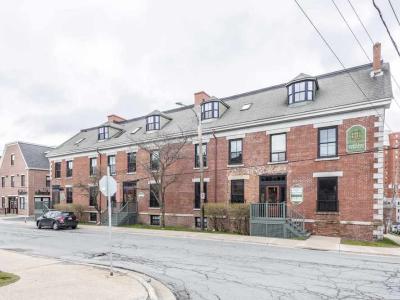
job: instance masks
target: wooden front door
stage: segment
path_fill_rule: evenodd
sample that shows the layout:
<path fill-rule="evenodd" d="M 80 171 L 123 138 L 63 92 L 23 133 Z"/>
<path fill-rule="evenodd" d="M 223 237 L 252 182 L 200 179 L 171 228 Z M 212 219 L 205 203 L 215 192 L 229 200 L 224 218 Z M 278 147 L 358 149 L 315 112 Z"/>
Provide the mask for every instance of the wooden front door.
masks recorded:
<path fill-rule="evenodd" d="M 279 194 L 279 190 L 280 190 L 279 186 L 266 186 L 266 202 L 271 203 L 279 203 L 280 199 Z"/>
<path fill-rule="evenodd" d="M 12 214 L 18 214 L 18 202 L 17 197 L 10 197 L 8 198 L 9 204 L 8 202 L 9 206 L 8 206 L 9 208 L 9 213 Z"/>

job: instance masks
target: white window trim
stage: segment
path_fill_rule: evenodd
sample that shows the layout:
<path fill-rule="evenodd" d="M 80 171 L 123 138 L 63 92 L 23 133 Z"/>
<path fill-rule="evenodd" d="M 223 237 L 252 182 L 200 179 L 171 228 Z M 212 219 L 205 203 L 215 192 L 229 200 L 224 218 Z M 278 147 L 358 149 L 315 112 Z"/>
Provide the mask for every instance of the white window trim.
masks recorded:
<path fill-rule="evenodd" d="M 236 180 L 247 180 L 251 177 L 248 175 L 230 175 L 229 177 L 228 175 L 228 179 L 229 181 Z"/>
<path fill-rule="evenodd" d="M 200 182 L 200 178 L 193 178 L 192 181 L 193 183 L 198 182 Z M 204 182 L 210 182 L 210 178 L 204 178 Z"/>
<path fill-rule="evenodd" d="M 281 134 L 290 132 L 290 127 L 286 128 L 281 128 L 268 130 L 266 131 L 266 135 L 270 135 Z"/>
<path fill-rule="evenodd" d="M 320 128 L 334 126 L 341 125 L 343 124 L 343 120 L 336 120 L 328 122 L 315 123 L 313 124 L 313 128 Z"/>
<path fill-rule="evenodd" d="M 313 174 L 313 178 L 326 177 L 343 177 L 343 171 L 335 171 L 333 172 L 314 172 Z"/>
<path fill-rule="evenodd" d="M 245 138 L 245 134 L 240 134 L 236 135 L 228 136 L 227 135 L 226 140 L 243 139 Z"/>

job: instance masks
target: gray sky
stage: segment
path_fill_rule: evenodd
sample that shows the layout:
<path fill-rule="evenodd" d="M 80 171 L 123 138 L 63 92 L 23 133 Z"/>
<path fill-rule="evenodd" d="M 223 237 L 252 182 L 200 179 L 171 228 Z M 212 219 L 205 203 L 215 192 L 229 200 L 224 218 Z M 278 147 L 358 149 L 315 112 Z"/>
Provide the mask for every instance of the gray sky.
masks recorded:
<path fill-rule="evenodd" d="M 193 92 L 204 90 L 214 96 L 223 97 L 288 81 L 301 72 L 314 75 L 342 69 L 292 0 L 269 1 L 211 0 L 126 1 L 86 0 L 10 1 L 0 0 L 0 52 L 2 59 L 0 65 L 0 150 L 6 142 L 21 140 L 57 146 L 82 128 L 90 127 L 105 121 L 108 114 L 115 113 L 129 119 L 155 110 L 173 108 L 175 102 L 193 103 Z M 368 62 L 330 0 L 299 0 L 347 67 Z M 383 59 L 390 62 L 393 74 L 400 80 L 400 61 L 370 0 L 351 0 L 374 40 L 382 42 Z M 335 0 L 368 52 L 372 55 L 372 46 L 346 0 Z M 400 45 L 400 29 L 386 0 L 377 0 L 395 38 Z M 400 130 L 400 109 L 393 104 L 387 115 L 387 122 L 392 130 Z M 400 18 L 400 0 L 393 0 L 396 9 Z M 394 86 L 395 95 L 400 95 L 399 90 Z"/>

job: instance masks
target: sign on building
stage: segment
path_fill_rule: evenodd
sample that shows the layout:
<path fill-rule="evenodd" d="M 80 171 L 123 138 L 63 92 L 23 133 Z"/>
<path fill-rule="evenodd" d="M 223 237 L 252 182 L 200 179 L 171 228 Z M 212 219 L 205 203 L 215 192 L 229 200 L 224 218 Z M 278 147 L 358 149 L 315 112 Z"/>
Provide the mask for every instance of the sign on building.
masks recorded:
<path fill-rule="evenodd" d="M 353 126 L 347 130 L 346 139 L 346 149 L 347 153 L 355 153 L 362 152 L 366 151 L 366 128 L 363 126 L 359 125 L 355 125 Z"/>
<path fill-rule="evenodd" d="M 299 185 L 294 185 L 296 186 L 292 186 L 290 190 L 290 198 L 292 203 L 297 204 L 301 204 L 303 201 L 303 187 Z"/>

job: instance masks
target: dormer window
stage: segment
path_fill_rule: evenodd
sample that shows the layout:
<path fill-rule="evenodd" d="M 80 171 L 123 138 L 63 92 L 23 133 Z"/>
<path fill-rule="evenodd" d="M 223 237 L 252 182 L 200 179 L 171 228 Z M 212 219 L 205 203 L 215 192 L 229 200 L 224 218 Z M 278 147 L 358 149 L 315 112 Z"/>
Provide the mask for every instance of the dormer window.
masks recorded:
<path fill-rule="evenodd" d="M 151 115 L 153 116 L 148 116 L 146 119 L 146 131 L 160 130 L 160 115 Z"/>
<path fill-rule="evenodd" d="M 216 101 L 212 101 L 210 102 L 206 102 L 201 105 L 201 119 L 204 120 L 215 118 L 219 118 L 219 103 Z"/>
<path fill-rule="evenodd" d="M 288 86 L 288 103 L 291 104 L 306 101 L 311 101 L 314 99 L 315 83 L 314 81 L 310 80 L 305 80 L 307 81 L 302 81 L 293 83 L 289 85 Z"/>
<path fill-rule="evenodd" d="M 109 127 L 103 126 L 105 127 L 100 127 L 98 130 L 98 140 L 104 140 L 109 138 Z"/>

